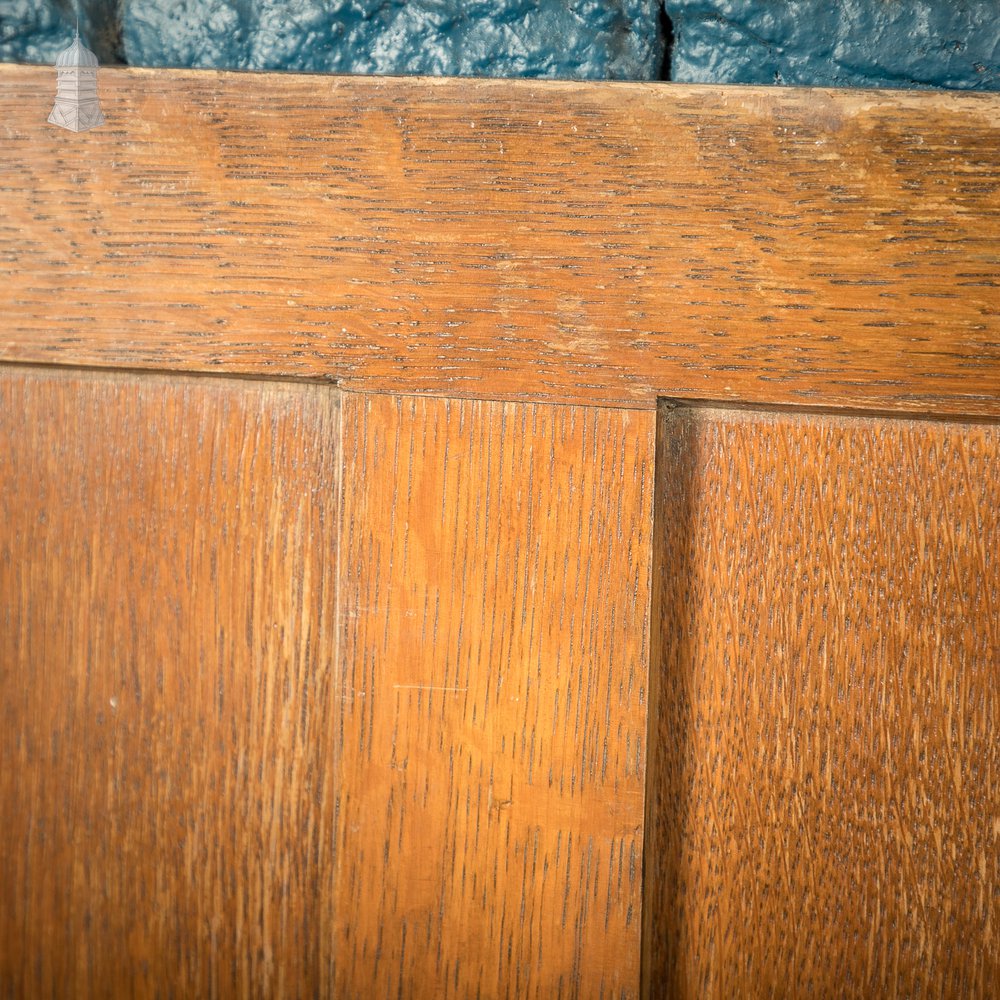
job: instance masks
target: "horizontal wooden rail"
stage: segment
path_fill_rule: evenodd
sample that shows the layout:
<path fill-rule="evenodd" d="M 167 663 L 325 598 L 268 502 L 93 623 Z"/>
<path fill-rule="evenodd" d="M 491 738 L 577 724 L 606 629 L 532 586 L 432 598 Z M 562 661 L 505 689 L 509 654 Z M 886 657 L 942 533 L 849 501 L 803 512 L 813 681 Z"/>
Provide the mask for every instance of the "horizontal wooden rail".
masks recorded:
<path fill-rule="evenodd" d="M 126 69 L 100 71 L 105 127 L 76 135 L 46 124 L 56 79 L 50 68 L 0 65 L 0 262 L 0 360 L 332 378 L 347 388 L 644 407 L 667 397 L 1000 417 L 1000 95 L 525 81 L 361 78 Z"/>

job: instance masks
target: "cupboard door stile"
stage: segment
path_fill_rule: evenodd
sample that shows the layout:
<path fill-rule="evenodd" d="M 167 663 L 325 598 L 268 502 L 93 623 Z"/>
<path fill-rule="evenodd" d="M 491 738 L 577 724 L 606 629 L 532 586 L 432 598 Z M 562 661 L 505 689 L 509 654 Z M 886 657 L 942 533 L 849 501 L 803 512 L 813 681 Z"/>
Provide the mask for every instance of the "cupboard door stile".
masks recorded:
<path fill-rule="evenodd" d="M 344 393 L 344 523 L 341 581 L 342 648 L 338 970 L 339 995 L 542 997 L 636 997 L 639 986 L 642 832 L 654 428 L 653 414 L 639 411 Z"/>

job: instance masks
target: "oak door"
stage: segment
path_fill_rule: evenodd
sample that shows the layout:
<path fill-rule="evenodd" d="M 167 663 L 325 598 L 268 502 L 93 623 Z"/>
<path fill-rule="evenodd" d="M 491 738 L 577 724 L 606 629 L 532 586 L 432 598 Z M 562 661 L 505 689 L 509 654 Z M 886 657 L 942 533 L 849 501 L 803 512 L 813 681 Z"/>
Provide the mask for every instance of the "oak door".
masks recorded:
<path fill-rule="evenodd" d="M 101 72 L 106 127 L 69 139 L 37 126 L 47 113 L 45 68 L 0 66 L 0 261 L 8 265 L 0 300 L 0 997 L 991 997 L 1000 978 L 998 674 L 1000 547 L 1000 272 L 996 97 L 496 81 L 400 81 L 130 70 Z"/>

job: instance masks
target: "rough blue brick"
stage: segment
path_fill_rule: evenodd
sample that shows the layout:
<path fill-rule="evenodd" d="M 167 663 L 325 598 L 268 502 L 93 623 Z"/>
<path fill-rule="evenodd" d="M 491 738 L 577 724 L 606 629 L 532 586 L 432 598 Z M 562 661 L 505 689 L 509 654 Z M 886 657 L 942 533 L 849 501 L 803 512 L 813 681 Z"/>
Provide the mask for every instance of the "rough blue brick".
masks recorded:
<path fill-rule="evenodd" d="M 76 17 L 70 0 L 0 0 L 0 62 L 54 63 L 55 55 L 71 43 L 76 25 Z M 102 64 L 121 62 L 118 0 L 84 0 L 80 4 L 80 30 L 82 39 L 95 53 Z"/>
<path fill-rule="evenodd" d="M 873 87 L 931 87 L 1000 90 L 1000 0 L 744 0 L 667 0 L 666 9 L 673 26 L 672 79 L 690 82 L 745 83 L 782 83 L 795 85 Z"/>
<path fill-rule="evenodd" d="M 659 17 L 660 0 L 466 0 L 94 0 L 81 0 L 81 34 L 104 64 L 127 58 L 136 64 L 303 70 L 325 72 L 430 73 L 588 78 L 656 79 L 662 67 L 664 42 Z M 665 0 L 675 34 L 672 78 L 684 81 L 850 86 L 884 86 L 1000 89 L 1000 0 L 696 0 Z M 0 0 L 0 61 L 51 62 L 73 35 L 72 0 Z"/>
<path fill-rule="evenodd" d="M 124 0 L 123 29 L 126 58 L 131 64 L 353 73 L 512 76 L 606 79 L 658 79 L 665 54 L 657 0 L 322 0 Z"/>

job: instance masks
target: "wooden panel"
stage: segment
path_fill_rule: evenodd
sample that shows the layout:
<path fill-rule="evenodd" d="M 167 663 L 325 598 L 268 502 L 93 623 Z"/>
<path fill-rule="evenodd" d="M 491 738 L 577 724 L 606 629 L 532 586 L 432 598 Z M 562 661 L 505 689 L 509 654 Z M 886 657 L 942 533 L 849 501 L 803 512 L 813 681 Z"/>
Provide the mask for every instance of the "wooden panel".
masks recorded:
<path fill-rule="evenodd" d="M 664 408 L 659 422 L 647 842 L 647 983 L 652 997 L 989 997 L 1000 983 L 1000 743 L 1000 428 L 981 425 Z"/>
<path fill-rule="evenodd" d="M 1000 416 L 1000 95 L 485 80 L 418 80 L 120 69 L 101 71 L 100 90 L 108 125 L 80 136 L 46 125 L 55 79 L 48 67 L 0 66 L 0 257 L 11 269 L 0 289 L 0 356 L 5 359 L 333 377 L 346 387 L 451 395 L 653 406 L 656 396 Z"/>
<path fill-rule="evenodd" d="M 335 393 L 330 388 L 221 380 L 0 369 L 0 887 L 0 995 L 13 997 L 210 996 L 295 996 L 329 992 L 332 975 L 335 773 L 332 715 L 339 418 Z"/>
<path fill-rule="evenodd" d="M 343 398 L 344 522 L 341 581 L 342 649 L 338 966 L 338 997 L 634 997 L 639 987 L 641 860 L 654 413 L 346 394 Z"/>

